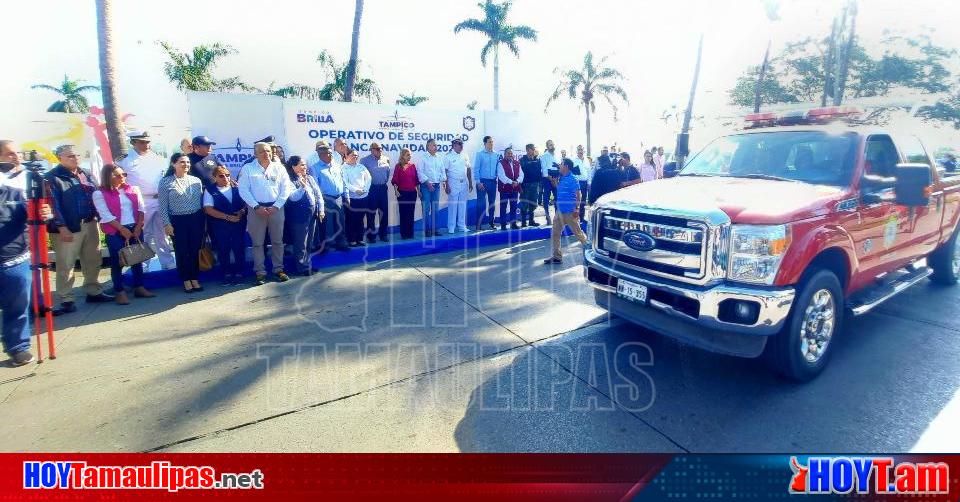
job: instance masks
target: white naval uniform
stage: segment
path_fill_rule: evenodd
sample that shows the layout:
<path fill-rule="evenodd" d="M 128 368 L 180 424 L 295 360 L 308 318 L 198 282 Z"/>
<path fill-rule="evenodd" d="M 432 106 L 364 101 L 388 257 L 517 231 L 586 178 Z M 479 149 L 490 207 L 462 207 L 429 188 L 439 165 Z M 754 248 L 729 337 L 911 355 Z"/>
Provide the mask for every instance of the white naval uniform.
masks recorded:
<path fill-rule="evenodd" d="M 447 200 L 448 220 L 448 233 L 468 231 L 466 224 L 467 201 L 469 197 L 469 190 L 467 172 L 472 166 L 466 154 L 450 151 L 444 156 L 443 164 L 450 193 Z"/>
<path fill-rule="evenodd" d="M 131 148 L 129 154 L 117 163 L 127 174 L 127 183 L 140 189 L 144 202 L 144 220 L 143 239 L 156 253 L 162 268 L 171 269 L 175 267 L 173 249 L 164 231 L 164 225 L 158 211 L 158 201 L 157 194 L 159 182 L 168 168 L 166 160 L 151 150 L 141 155 Z"/>

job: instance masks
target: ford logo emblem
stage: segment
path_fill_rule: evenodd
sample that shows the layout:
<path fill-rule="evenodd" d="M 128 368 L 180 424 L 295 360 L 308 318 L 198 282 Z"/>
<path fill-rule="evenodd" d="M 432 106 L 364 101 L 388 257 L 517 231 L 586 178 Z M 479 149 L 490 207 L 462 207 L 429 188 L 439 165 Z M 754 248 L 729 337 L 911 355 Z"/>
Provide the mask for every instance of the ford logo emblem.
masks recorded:
<path fill-rule="evenodd" d="M 632 249 L 643 252 L 651 251 L 656 248 L 656 241 L 654 237 L 642 231 L 629 231 L 625 233 L 624 232 L 622 240 L 626 245 Z"/>

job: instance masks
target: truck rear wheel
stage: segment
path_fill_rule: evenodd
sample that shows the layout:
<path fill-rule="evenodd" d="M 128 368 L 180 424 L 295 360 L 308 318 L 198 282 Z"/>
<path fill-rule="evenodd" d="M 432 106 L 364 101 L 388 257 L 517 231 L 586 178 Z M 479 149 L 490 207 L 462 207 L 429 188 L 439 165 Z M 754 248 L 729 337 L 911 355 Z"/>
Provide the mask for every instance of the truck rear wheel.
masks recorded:
<path fill-rule="evenodd" d="M 934 272 L 931 276 L 931 280 L 937 284 L 946 285 L 956 285 L 960 279 L 960 240 L 958 236 L 960 229 L 956 229 L 950 239 L 931 254 L 928 261 Z"/>
<path fill-rule="evenodd" d="M 819 270 L 814 272 L 801 282 L 794 304 L 792 312 L 781 331 L 769 340 L 766 348 L 768 359 L 773 369 L 789 379 L 800 381 L 808 381 L 816 377 L 826 366 L 832 353 L 833 342 L 842 325 L 844 313 L 844 300 L 840 282 L 834 273 L 827 270 Z"/>

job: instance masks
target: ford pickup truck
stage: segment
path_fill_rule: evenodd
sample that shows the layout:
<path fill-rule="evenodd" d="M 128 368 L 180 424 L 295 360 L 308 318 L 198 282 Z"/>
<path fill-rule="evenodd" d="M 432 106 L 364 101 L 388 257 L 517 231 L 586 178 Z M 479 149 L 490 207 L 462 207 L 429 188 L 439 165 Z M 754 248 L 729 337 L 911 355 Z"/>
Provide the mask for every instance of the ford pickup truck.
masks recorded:
<path fill-rule="evenodd" d="M 865 313 L 909 287 L 928 278 L 942 285 L 955 285 L 960 277 L 960 243 L 956 234 L 960 215 L 960 177 L 937 168 L 918 138 L 835 121 L 855 112 L 840 108 L 812 110 L 801 114 L 760 114 L 747 117 L 750 128 L 712 141 L 689 161 L 676 177 L 631 186 L 601 197 L 589 211 L 589 242 L 584 248 L 584 277 L 595 290 L 596 302 L 610 313 L 686 343 L 723 354 L 752 358 L 764 355 L 774 370 L 794 380 L 809 381 L 824 369 L 847 318 Z"/>

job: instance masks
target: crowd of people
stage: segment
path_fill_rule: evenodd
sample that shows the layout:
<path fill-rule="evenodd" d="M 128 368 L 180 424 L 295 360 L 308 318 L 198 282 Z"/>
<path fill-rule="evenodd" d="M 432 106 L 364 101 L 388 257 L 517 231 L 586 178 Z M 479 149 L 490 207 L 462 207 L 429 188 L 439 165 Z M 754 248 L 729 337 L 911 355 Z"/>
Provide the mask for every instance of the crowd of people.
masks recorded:
<path fill-rule="evenodd" d="M 447 153 L 440 154 L 435 140 L 428 140 L 425 154 L 415 163 L 410 149 L 403 149 L 393 164 L 375 142 L 363 158 L 342 140 L 316 142 L 317 160 L 310 165 L 301 155 L 287 155 L 269 136 L 254 144 L 254 156 L 235 176 L 211 154 L 214 141 L 204 135 L 182 141 L 180 151 L 166 159 L 153 151 L 147 131 L 130 134 L 131 151 L 124 158 L 102 167 L 96 180 L 81 169 L 77 147 L 63 144 L 54 150 L 58 163 L 43 175 L 50 203 L 46 211 L 51 242 L 56 255 L 56 316 L 76 312 L 75 263 L 79 260 L 86 303 L 114 302 L 126 306 L 134 298 L 155 297 L 145 285 L 143 263 L 131 264 L 131 280 L 125 284 L 123 249 L 143 243 L 155 253 L 163 269 L 176 269 L 186 294 L 205 290 L 200 281 L 201 266 L 215 255 L 223 286 L 242 281 L 248 237 L 257 286 L 268 281 L 266 251 L 269 244 L 272 276 L 280 283 L 290 279 L 283 265 L 287 245 L 298 275 L 312 274 L 311 257 L 333 250 L 345 252 L 374 242 L 390 242 L 389 190 L 393 190 L 398 206 L 400 239 L 414 239 L 414 221 L 418 199 L 422 214 L 423 238 L 470 232 L 468 224 L 478 231 L 538 226 L 533 212 L 543 206 L 546 226 L 552 227 L 552 252 L 545 264 L 562 263 L 561 233 L 566 226 L 581 243 L 587 241 L 582 229 L 586 205 L 619 188 L 664 177 L 663 148 L 646 151 L 640 166 L 634 166 L 628 153 L 605 147 L 595 162 L 580 145 L 572 158 L 555 150 L 554 141 L 547 141 L 542 154 L 533 143 L 526 145 L 524 155 L 518 156 L 511 145 L 497 150 L 493 136 L 483 137 L 483 147 L 471 160 L 463 151 L 463 140 L 454 138 Z M 3 286 L 3 348 L 16 366 L 34 360 L 28 351 L 29 261 L 25 237 L 24 174 L 15 143 L 0 139 L 0 264 L 0 282 Z M 112 290 L 109 294 L 99 280 L 102 231 L 109 256 Z M 476 215 L 469 219 L 466 202 L 476 188 Z M 438 215 L 443 197 L 447 203 L 446 233 Z"/>

